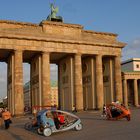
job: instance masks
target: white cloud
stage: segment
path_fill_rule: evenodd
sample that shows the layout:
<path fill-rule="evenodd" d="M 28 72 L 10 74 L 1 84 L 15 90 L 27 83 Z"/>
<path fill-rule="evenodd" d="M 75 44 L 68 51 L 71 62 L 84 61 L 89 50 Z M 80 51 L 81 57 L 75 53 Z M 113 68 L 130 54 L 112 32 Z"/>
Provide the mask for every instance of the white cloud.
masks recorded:
<path fill-rule="evenodd" d="M 137 40 L 134 40 L 133 44 L 137 47 L 139 44 L 140 46 L 140 39 L 135 39 Z"/>
<path fill-rule="evenodd" d="M 123 47 L 122 54 L 122 60 L 126 60 L 132 58 L 136 57 L 134 58 L 140 58 L 140 38 L 137 39 L 135 39 L 132 43 L 128 44 L 128 47 L 127 45 L 124 49 Z"/>

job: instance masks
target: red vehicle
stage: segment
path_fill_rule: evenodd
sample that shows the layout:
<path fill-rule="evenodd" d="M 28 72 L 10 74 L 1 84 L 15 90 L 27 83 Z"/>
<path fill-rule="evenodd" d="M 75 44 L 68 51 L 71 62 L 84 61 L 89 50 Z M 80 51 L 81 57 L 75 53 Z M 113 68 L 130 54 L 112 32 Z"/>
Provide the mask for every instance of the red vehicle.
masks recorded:
<path fill-rule="evenodd" d="M 106 118 L 109 120 L 116 120 L 126 118 L 129 122 L 131 119 L 131 115 L 130 110 L 126 108 L 123 104 L 112 103 L 107 105 L 106 106 Z"/>

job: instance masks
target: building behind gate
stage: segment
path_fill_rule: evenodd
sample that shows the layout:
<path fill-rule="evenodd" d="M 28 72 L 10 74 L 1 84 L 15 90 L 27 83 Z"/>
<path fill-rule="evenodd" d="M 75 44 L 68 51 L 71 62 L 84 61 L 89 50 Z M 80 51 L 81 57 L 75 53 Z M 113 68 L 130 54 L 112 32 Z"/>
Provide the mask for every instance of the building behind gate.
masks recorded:
<path fill-rule="evenodd" d="M 140 105 L 140 58 L 132 58 L 122 62 L 121 67 L 122 65 L 122 73 L 123 89 L 123 95 L 124 103 L 126 106 L 131 105 L 133 105 L 137 107 Z"/>

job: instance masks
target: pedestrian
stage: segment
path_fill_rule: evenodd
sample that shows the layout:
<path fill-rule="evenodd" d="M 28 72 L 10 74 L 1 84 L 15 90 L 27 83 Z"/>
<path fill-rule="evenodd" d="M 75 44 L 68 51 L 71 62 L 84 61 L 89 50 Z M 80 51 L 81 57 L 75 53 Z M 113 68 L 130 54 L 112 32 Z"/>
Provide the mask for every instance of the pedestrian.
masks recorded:
<path fill-rule="evenodd" d="M 4 121 L 5 125 L 5 129 L 8 129 L 10 127 L 10 123 L 12 123 L 11 118 L 11 113 L 7 110 L 9 109 L 5 108 L 2 114 L 2 117 Z"/>
<path fill-rule="evenodd" d="M 102 117 L 106 117 L 106 105 L 104 104 L 103 106 Z"/>
<path fill-rule="evenodd" d="M 0 108 L 0 127 L 2 128 L 3 123 L 2 116 L 3 108 Z"/>
<path fill-rule="evenodd" d="M 33 115 L 36 119 L 37 115 L 37 108 L 35 106 L 33 109 Z"/>

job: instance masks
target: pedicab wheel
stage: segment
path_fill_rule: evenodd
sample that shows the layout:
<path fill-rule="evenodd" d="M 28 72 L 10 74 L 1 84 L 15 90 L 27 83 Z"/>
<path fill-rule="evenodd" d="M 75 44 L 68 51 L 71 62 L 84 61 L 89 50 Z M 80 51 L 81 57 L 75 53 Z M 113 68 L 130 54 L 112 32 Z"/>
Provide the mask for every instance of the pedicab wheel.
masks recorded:
<path fill-rule="evenodd" d="M 39 128 L 38 127 L 37 132 L 38 134 L 42 135 L 43 133 L 43 131 Z"/>
<path fill-rule="evenodd" d="M 31 130 L 32 129 L 32 125 L 31 122 L 27 122 L 26 124 L 25 122 L 24 128 L 27 130 Z"/>
<path fill-rule="evenodd" d="M 80 123 L 75 126 L 75 130 L 77 130 L 78 131 L 82 129 L 82 124 Z"/>
<path fill-rule="evenodd" d="M 52 130 L 49 128 L 45 128 L 43 131 L 44 136 L 50 136 L 52 134 Z"/>
<path fill-rule="evenodd" d="M 130 121 L 131 119 L 130 115 L 129 115 L 126 117 L 127 121 Z"/>

